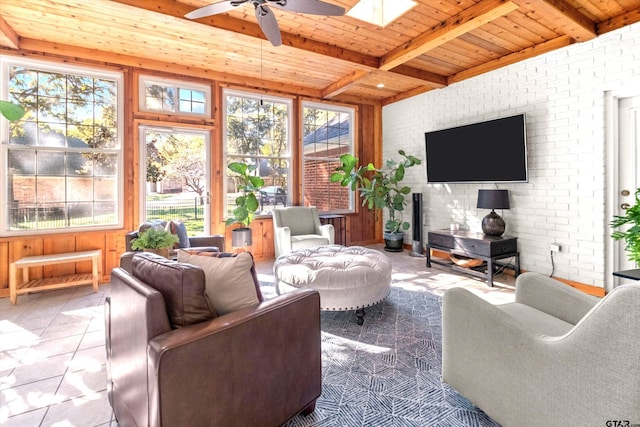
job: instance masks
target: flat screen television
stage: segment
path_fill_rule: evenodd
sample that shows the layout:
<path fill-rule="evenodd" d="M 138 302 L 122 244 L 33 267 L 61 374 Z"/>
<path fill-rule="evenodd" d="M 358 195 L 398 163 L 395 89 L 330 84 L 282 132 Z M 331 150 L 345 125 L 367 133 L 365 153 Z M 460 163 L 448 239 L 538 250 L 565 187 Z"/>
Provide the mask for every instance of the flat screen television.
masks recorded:
<path fill-rule="evenodd" d="M 431 183 L 494 182 L 528 182 L 525 118 L 524 114 L 518 115 L 425 133 L 427 181 Z"/>

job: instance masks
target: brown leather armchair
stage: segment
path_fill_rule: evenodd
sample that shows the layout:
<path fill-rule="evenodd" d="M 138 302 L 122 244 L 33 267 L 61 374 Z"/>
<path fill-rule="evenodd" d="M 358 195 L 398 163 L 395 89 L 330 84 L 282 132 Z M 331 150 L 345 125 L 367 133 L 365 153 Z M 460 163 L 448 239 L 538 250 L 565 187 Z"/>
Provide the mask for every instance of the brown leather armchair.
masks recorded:
<path fill-rule="evenodd" d="M 289 293 L 228 314 L 177 329 L 172 329 L 163 294 L 148 284 L 160 281 L 171 288 L 180 281 L 205 280 L 200 267 L 169 261 L 172 272 L 146 268 L 144 281 L 136 277 L 138 260 L 145 257 L 134 256 L 132 275 L 120 267 L 112 270 L 110 295 L 105 306 L 108 391 L 109 400 L 120 426 L 170 426 L 220 426 L 229 427 L 260 426 L 273 427 L 281 425 L 298 413 L 311 414 L 321 391 L 321 352 L 319 294 L 309 289 Z"/>

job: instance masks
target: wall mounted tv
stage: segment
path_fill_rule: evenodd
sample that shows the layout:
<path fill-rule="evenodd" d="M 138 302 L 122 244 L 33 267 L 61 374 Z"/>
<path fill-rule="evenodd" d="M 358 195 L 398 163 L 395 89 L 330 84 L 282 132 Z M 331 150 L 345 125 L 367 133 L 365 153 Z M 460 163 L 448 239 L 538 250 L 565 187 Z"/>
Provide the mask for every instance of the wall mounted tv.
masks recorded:
<path fill-rule="evenodd" d="M 525 118 L 524 114 L 518 115 L 425 133 L 427 181 L 431 183 L 494 182 L 528 182 Z"/>

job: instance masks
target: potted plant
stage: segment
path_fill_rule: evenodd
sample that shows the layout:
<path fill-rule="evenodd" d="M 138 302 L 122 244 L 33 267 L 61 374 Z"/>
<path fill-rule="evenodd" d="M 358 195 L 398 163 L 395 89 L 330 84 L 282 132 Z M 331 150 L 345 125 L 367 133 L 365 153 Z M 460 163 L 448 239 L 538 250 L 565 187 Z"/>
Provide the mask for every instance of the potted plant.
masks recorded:
<path fill-rule="evenodd" d="M 385 250 L 398 252 L 403 250 L 404 232 L 409 229 L 410 224 L 402 219 L 402 213 L 406 204 L 405 198 L 411 191 L 410 187 L 401 185 L 407 168 L 421 164 L 421 160 L 411 155 L 406 154 L 403 150 L 399 150 L 399 154 L 404 158 L 400 161 L 389 159 L 383 167 L 378 168 L 371 164 L 358 166 L 359 159 L 350 154 L 345 154 L 340 157 L 341 165 L 330 177 L 331 182 L 339 182 L 342 186 L 349 187 L 352 191 L 359 190 L 363 200 L 362 205 L 371 210 L 387 208 L 389 212 L 389 218 L 385 224 L 384 238 L 385 242 Z"/>
<path fill-rule="evenodd" d="M 237 223 L 242 225 L 232 231 L 232 247 L 243 247 L 252 245 L 252 240 L 251 229 L 248 227 L 255 217 L 255 214 L 259 206 L 259 202 L 256 194 L 264 184 L 264 180 L 260 177 L 253 174 L 258 167 L 258 163 L 249 165 L 242 162 L 233 162 L 228 165 L 228 169 L 235 173 L 234 178 L 236 180 L 240 194 L 235 200 L 236 206 L 231 215 L 226 221 L 226 225 L 231 225 Z"/>
<path fill-rule="evenodd" d="M 640 188 L 638 188 L 635 193 L 635 204 L 626 210 L 624 215 L 616 215 L 610 223 L 610 226 L 615 229 L 625 226 L 630 225 L 625 231 L 621 230 L 614 231 L 611 236 L 615 240 L 619 240 L 624 239 L 625 243 L 625 250 L 627 251 L 628 259 L 636 263 L 640 263 Z"/>
<path fill-rule="evenodd" d="M 139 236 L 131 241 L 131 248 L 135 250 L 142 250 L 146 252 L 152 252 L 165 257 L 165 258 L 169 258 L 169 251 L 179 240 L 177 236 L 166 230 L 155 227 L 151 227 L 137 235 Z"/>

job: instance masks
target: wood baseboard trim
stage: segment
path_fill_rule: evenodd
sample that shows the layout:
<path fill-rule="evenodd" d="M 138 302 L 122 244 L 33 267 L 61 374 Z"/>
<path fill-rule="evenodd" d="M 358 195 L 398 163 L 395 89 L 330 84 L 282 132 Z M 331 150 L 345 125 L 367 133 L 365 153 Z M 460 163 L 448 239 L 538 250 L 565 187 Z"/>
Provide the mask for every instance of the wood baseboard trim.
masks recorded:
<path fill-rule="evenodd" d="M 573 287 L 586 293 L 593 296 L 602 297 L 606 296 L 606 289 L 602 288 L 573 281 L 556 277 L 551 277 L 554 279 Z"/>
<path fill-rule="evenodd" d="M 606 290 L 603 288 L 585 284 L 567 279 L 556 277 L 552 277 L 552 278 L 575 288 L 590 295 L 600 297 L 604 297 L 606 294 Z M 432 249 L 431 254 L 432 257 L 445 258 L 449 258 L 449 253 Z M 511 269 L 504 269 L 505 274 L 515 275 L 515 272 Z M 521 270 L 521 273 L 523 273 L 527 270 Z"/>

